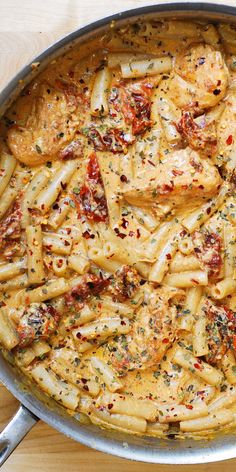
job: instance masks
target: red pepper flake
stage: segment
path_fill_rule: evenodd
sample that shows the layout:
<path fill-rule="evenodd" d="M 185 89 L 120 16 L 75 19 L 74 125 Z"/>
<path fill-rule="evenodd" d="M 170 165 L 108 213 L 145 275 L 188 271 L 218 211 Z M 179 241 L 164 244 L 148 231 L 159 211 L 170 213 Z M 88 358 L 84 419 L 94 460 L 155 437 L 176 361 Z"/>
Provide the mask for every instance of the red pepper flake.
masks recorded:
<path fill-rule="evenodd" d="M 72 195 L 72 197 L 76 205 L 77 205 L 79 214 L 83 214 L 86 218 L 95 222 L 108 221 L 108 210 L 104 187 L 96 154 L 92 153 L 89 157 L 87 168 L 86 181 L 84 185 L 82 186 L 78 195 Z"/>
<path fill-rule="evenodd" d="M 177 175 L 181 176 L 184 172 L 178 169 L 172 169 L 172 174 L 175 176 L 179 176 Z"/>
<path fill-rule="evenodd" d="M 199 283 L 197 280 L 193 279 L 190 280 L 193 282 L 193 283 L 198 285 Z"/>
<path fill-rule="evenodd" d="M 109 403 L 108 406 L 109 411 L 111 408 L 112 410 L 113 404 L 113 403 Z"/>
<path fill-rule="evenodd" d="M 154 167 L 156 167 L 156 166 L 151 160 L 147 160 L 148 163 Z"/>
<path fill-rule="evenodd" d="M 86 239 L 94 239 L 95 237 L 95 235 L 90 233 L 90 232 L 86 230 L 86 231 L 82 233 L 82 237 L 84 237 Z"/>
<path fill-rule="evenodd" d="M 122 218 L 122 221 L 121 226 L 125 229 L 128 227 L 129 223 L 129 221 L 124 218 Z"/>
<path fill-rule="evenodd" d="M 162 341 L 163 344 L 168 344 L 169 343 L 169 339 L 168 338 L 164 338 Z"/>
<path fill-rule="evenodd" d="M 206 211 L 207 214 L 209 215 L 211 212 L 211 207 L 208 207 Z"/>
<path fill-rule="evenodd" d="M 229 135 L 226 141 L 227 146 L 228 145 L 231 145 L 233 142 L 233 136 L 231 135 Z"/>
<path fill-rule="evenodd" d="M 129 231 L 129 236 L 132 237 L 136 234 L 135 233 L 134 231 Z"/>
<path fill-rule="evenodd" d="M 141 235 L 140 231 L 141 230 L 137 229 L 137 239 L 139 239 Z"/>
<path fill-rule="evenodd" d="M 191 405 L 185 405 L 187 409 L 192 410 L 193 408 L 193 406 Z"/>
<path fill-rule="evenodd" d="M 114 230 L 118 237 L 121 237 L 119 238 L 124 239 L 127 235 L 125 233 L 121 233 L 119 230 L 119 228 L 114 228 Z"/>
<path fill-rule="evenodd" d="M 197 369 L 201 369 L 201 365 L 198 363 L 194 363 L 194 367 Z"/>
<path fill-rule="evenodd" d="M 180 232 L 180 236 L 183 237 L 187 235 L 187 231 L 185 229 Z"/>
<path fill-rule="evenodd" d="M 167 253 L 169 254 L 166 254 L 166 258 L 169 260 L 173 259 L 172 258 L 171 254 Z"/>
<path fill-rule="evenodd" d="M 121 182 L 123 182 L 123 183 L 128 181 L 128 179 L 123 173 L 120 177 Z"/>

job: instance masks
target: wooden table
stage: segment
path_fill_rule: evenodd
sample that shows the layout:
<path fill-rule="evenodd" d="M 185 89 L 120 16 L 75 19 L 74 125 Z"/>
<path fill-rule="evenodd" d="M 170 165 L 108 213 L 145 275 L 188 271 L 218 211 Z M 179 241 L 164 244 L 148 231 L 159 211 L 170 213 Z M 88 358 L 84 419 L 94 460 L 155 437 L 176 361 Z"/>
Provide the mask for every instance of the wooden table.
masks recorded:
<path fill-rule="evenodd" d="M 22 0 L 0 0 L 0 90 L 17 71 L 50 44 L 68 32 L 97 19 L 119 11 L 157 2 L 152 0 L 145 1 L 140 0 Z M 97 452 L 72 441 L 40 421 L 28 435 L 2 468 L 2 472 L 95 472 L 106 471 L 119 472 L 120 470 L 132 472 L 207 472 L 232 472 L 236 470 L 236 460 L 232 460 L 222 463 L 191 466 L 168 466 L 148 465 L 127 461 Z M 6 389 L 0 385 L 0 429 L 2 429 L 16 410 L 18 403 Z M 225 0 L 224 3 L 236 5 L 236 0 Z"/>

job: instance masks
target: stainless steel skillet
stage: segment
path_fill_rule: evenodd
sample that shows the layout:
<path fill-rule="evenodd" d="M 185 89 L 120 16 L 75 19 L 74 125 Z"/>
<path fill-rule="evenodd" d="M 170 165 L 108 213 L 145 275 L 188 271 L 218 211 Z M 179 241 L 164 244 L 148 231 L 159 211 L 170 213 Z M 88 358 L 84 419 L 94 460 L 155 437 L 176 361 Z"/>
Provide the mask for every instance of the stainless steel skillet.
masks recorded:
<path fill-rule="evenodd" d="M 0 436 L 0 467 L 39 418 L 61 432 L 75 440 L 100 451 L 129 459 L 151 463 L 176 464 L 189 464 L 219 461 L 236 457 L 236 434 L 222 434 L 209 441 L 204 440 L 196 441 L 188 439 L 184 441 L 176 440 L 171 438 L 159 440 L 154 438 L 137 437 L 100 429 L 94 425 L 82 425 L 77 418 L 70 417 L 62 407 L 47 398 L 43 393 L 38 391 L 36 386 L 30 383 L 11 364 L 11 359 L 7 362 L 0 352 L 0 380 L 21 403 L 19 410 Z M 228 21 L 236 24 L 236 8 L 223 5 L 200 3 L 170 3 L 148 6 L 128 11 L 100 20 L 70 34 L 49 48 L 32 62 L 40 63 L 39 69 L 33 70 L 30 64 L 21 71 L 16 76 L 0 94 L 0 113 L 2 114 L 27 83 L 54 58 L 70 48 L 74 44 L 78 45 L 100 33 L 107 31 L 111 21 L 115 21 L 116 25 L 148 18 L 159 18 L 163 17 L 197 19 L 213 21 Z"/>

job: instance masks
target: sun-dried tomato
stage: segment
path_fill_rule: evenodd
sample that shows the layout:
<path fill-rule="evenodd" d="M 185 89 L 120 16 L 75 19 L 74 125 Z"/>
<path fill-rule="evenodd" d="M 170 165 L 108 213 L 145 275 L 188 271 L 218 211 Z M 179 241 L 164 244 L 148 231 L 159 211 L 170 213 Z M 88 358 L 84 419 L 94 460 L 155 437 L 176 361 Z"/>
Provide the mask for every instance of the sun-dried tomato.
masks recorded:
<path fill-rule="evenodd" d="M 1 221 L 0 228 L 0 246 L 6 247 L 10 244 L 12 244 L 12 240 L 19 239 L 21 232 L 21 226 L 22 212 L 20 202 L 20 195 L 16 200 L 14 204 L 10 209 L 3 220 Z"/>
<path fill-rule="evenodd" d="M 200 261 L 208 271 L 209 277 L 217 277 L 221 269 L 223 263 L 221 253 L 222 242 L 220 237 L 217 233 L 203 232 L 197 231 L 193 233 L 194 252 Z"/>
<path fill-rule="evenodd" d="M 92 153 L 89 158 L 87 169 L 86 182 L 81 188 L 78 194 L 72 194 L 73 199 L 77 205 L 80 214 L 83 214 L 87 218 L 92 221 L 99 222 L 103 221 L 107 221 L 108 217 L 108 210 L 103 183 L 96 155 L 95 153 Z"/>
<path fill-rule="evenodd" d="M 19 321 L 17 328 L 17 332 L 20 339 L 19 346 L 22 347 L 28 346 L 30 344 L 35 340 L 40 339 L 48 339 L 55 331 L 57 329 L 60 318 L 59 312 L 51 305 L 43 303 L 34 303 L 25 308 L 23 313 Z"/>
<path fill-rule="evenodd" d="M 132 131 L 135 136 L 142 133 L 151 127 L 152 123 L 151 116 L 151 95 L 153 87 L 153 84 L 145 79 L 135 84 L 127 85 L 119 87 L 119 95 L 117 101 L 118 107 L 122 112 L 127 123 L 132 125 Z"/>
<path fill-rule="evenodd" d="M 206 123 L 205 116 L 203 116 L 201 122 L 197 123 L 194 119 L 194 110 L 185 110 L 182 112 L 182 116 L 180 120 L 176 125 L 177 130 L 181 135 L 193 149 L 204 149 L 209 148 L 209 153 L 212 154 L 216 151 L 217 140 L 214 128 L 210 125 Z"/>

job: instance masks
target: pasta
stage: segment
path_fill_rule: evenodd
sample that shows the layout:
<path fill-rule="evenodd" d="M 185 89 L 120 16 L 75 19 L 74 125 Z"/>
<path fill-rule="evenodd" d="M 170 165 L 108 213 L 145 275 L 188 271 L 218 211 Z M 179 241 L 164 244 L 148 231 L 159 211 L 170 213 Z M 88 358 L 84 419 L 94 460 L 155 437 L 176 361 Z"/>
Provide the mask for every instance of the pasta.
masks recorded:
<path fill-rule="evenodd" d="M 170 72 L 172 65 L 171 58 L 167 57 L 162 57 L 164 58 L 159 58 L 155 59 L 155 58 L 132 62 L 121 63 L 121 73 L 123 78 L 136 78 L 144 76 L 150 76 Z"/>
<path fill-rule="evenodd" d="M 236 239 L 235 163 L 236 149 L 235 29 L 226 24 L 154 18 L 147 21 L 126 22 L 119 28 L 115 23 L 109 30 L 58 57 L 37 75 L 5 113 L 0 128 L 0 346 L 6 359 L 16 363 L 16 367 L 48 397 L 59 403 L 77 419 L 80 413 L 97 426 L 131 434 L 165 438 L 209 437 L 221 430 L 235 430 L 236 386 Z"/>
<path fill-rule="evenodd" d="M 97 72 L 94 83 L 91 98 L 91 114 L 96 116 L 97 115 L 107 115 L 109 110 L 108 109 L 107 97 L 110 84 L 111 80 L 111 73 L 108 67 L 104 67 L 103 69 Z"/>
<path fill-rule="evenodd" d="M 43 282 L 45 278 L 43 263 L 42 250 L 42 235 L 41 226 L 40 225 L 36 226 L 27 226 L 26 230 L 27 246 L 27 258 L 28 278 L 29 284 L 37 284 Z"/>

